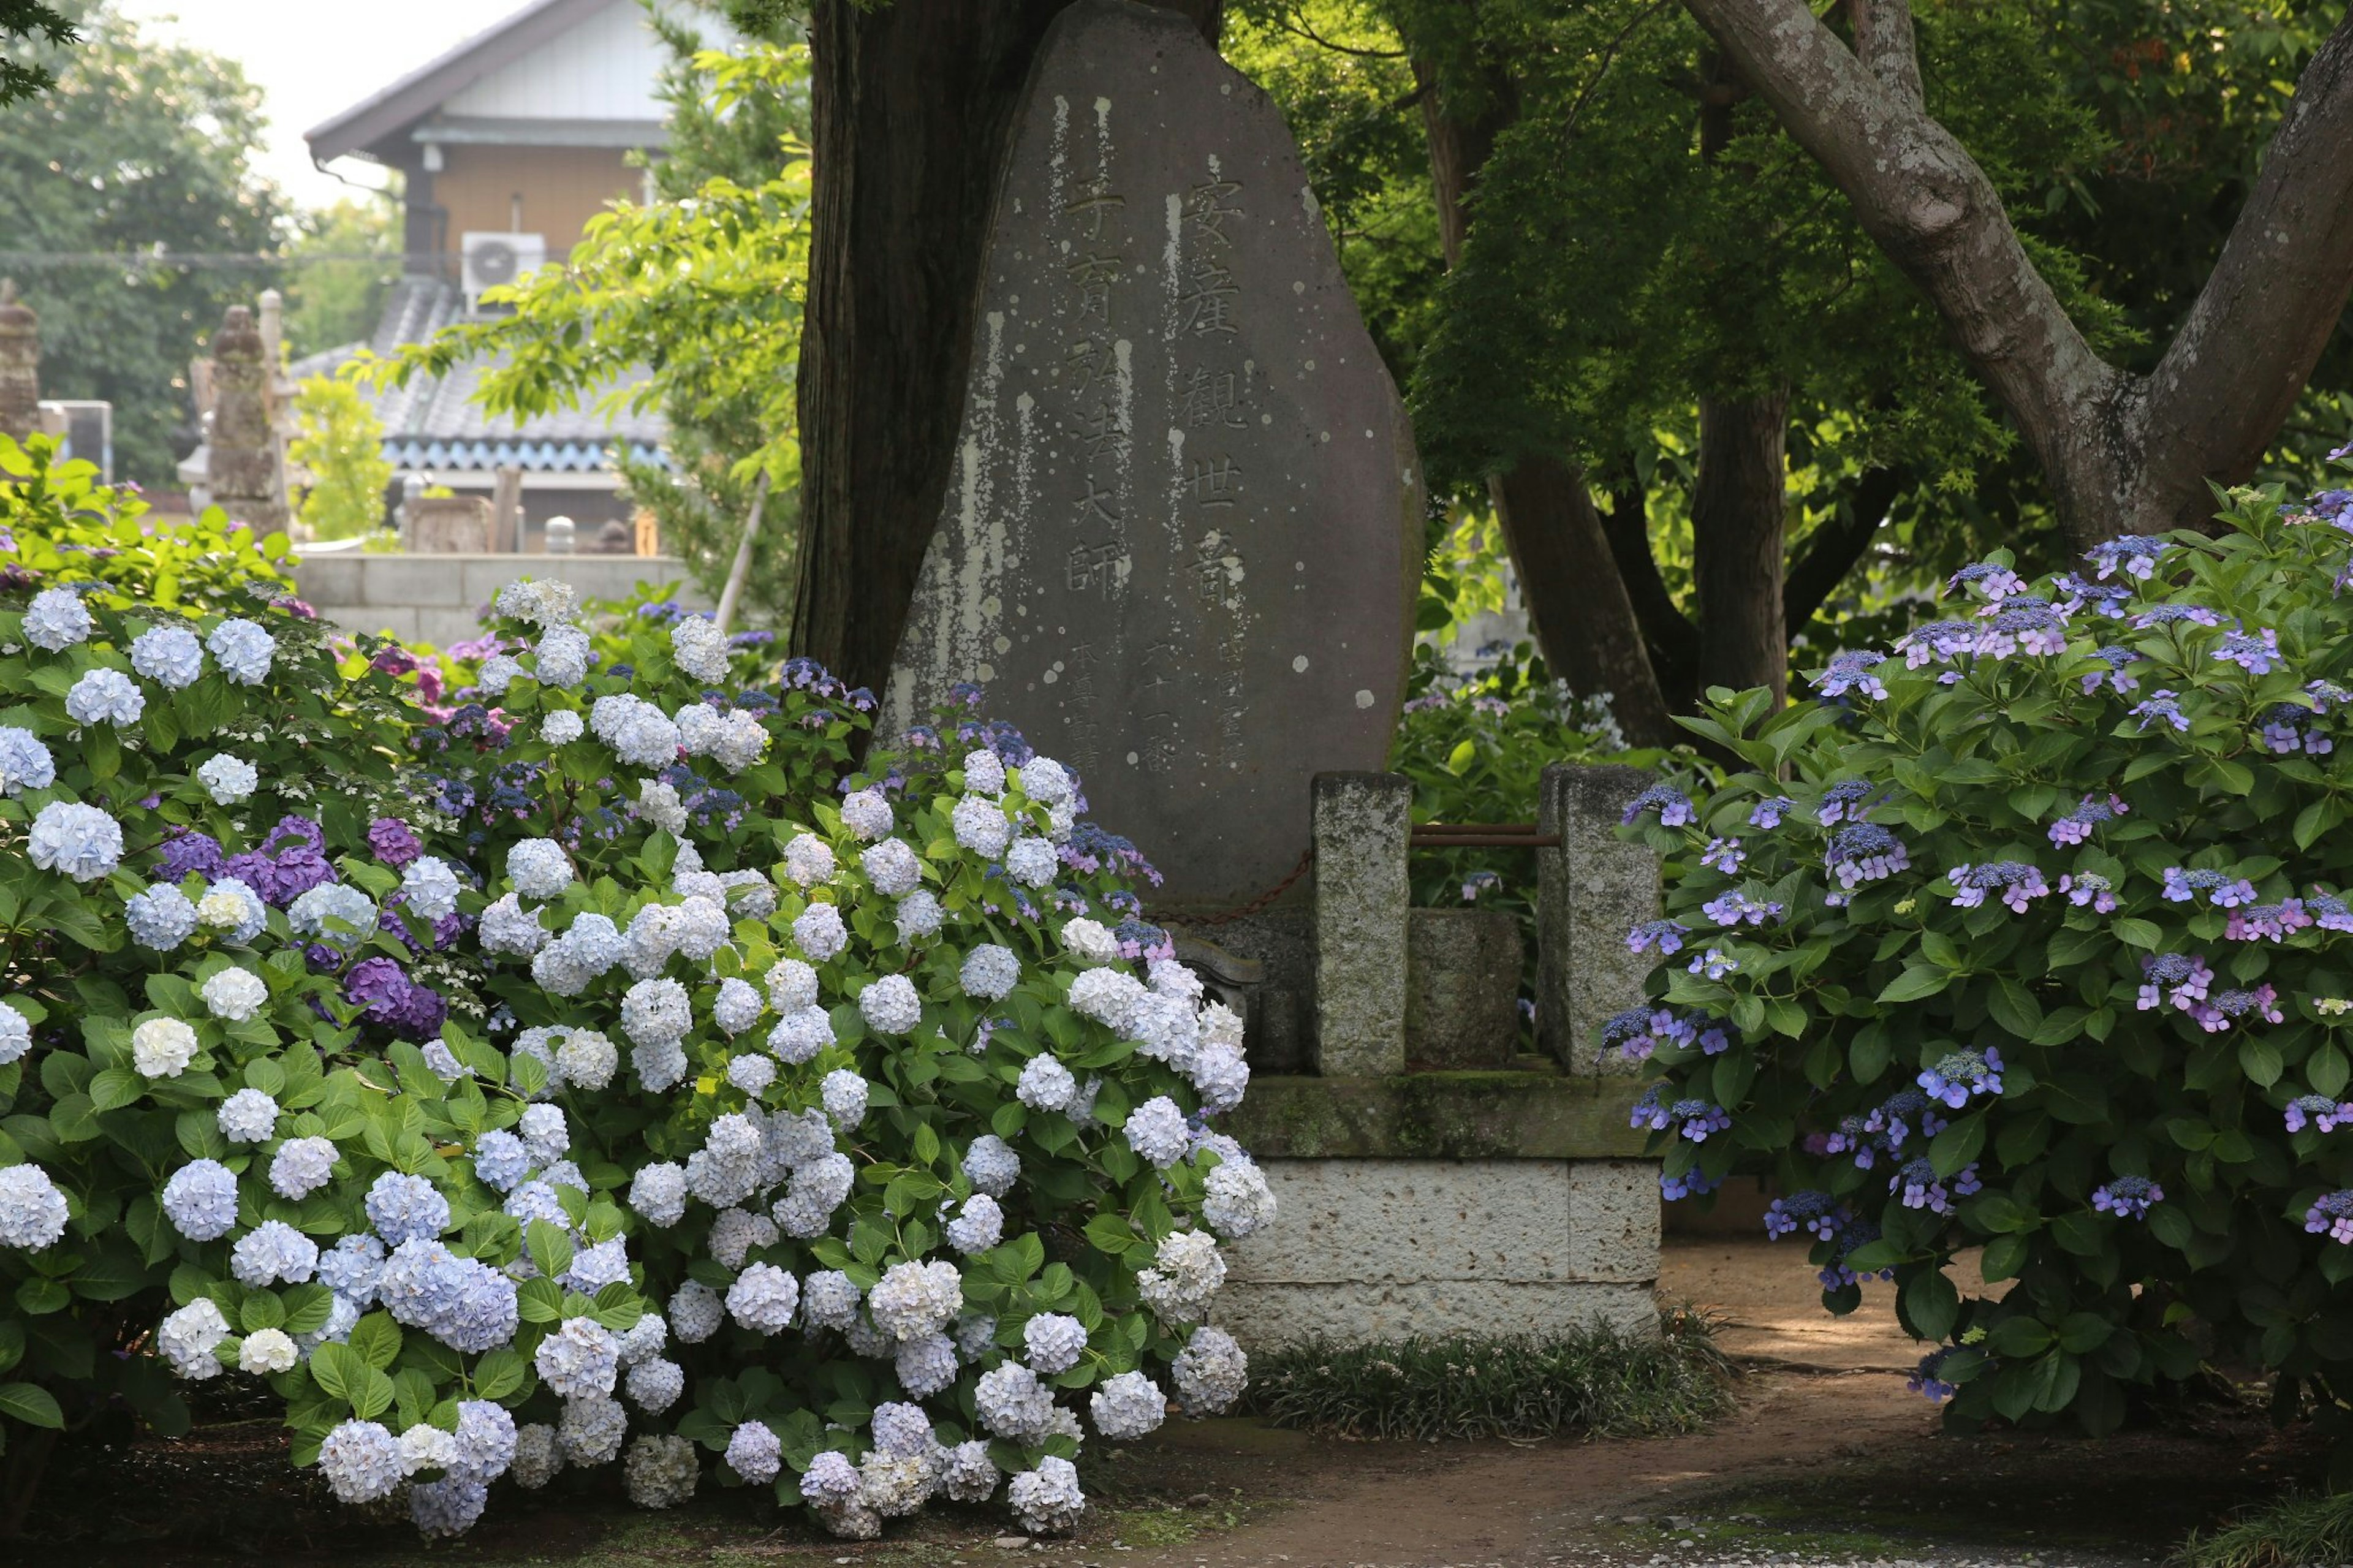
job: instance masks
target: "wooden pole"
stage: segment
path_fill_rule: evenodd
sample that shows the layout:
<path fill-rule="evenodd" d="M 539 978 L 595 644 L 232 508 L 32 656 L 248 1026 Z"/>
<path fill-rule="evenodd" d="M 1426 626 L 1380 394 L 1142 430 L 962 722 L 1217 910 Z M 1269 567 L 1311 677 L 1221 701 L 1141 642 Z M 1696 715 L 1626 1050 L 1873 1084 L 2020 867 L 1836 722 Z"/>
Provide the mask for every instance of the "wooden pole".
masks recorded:
<path fill-rule="evenodd" d="M 770 482 L 769 474 L 764 469 L 757 480 L 748 517 L 723 592 L 716 616 L 717 626 L 723 633 L 729 629 L 749 567 Z"/>

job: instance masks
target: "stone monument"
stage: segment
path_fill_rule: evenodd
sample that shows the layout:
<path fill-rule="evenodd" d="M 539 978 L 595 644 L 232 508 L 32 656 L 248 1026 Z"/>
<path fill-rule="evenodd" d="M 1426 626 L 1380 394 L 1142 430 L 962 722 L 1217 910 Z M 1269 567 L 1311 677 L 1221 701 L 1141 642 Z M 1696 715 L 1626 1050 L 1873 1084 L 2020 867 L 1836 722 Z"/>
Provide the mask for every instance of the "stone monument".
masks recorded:
<path fill-rule="evenodd" d="M 1291 136 L 1267 95 L 1221 60 L 1181 14 L 1117 0 L 1079 0 L 1052 23 L 1027 84 L 997 194 L 955 463 L 885 697 L 884 734 L 926 721 L 955 682 L 976 679 L 1039 749 L 1079 769 L 1095 817 L 1135 840 L 1166 877 L 1154 907 L 1176 918 L 1248 903 L 1293 876 L 1311 841 L 1310 777 L 1383 767 L 1401 700 L 1423 537 L 1419 475 L 1403 405 L 1360 321 Z"/>
<path fill-rule="evenodd" d="M 211 344 L 212 390 L 208 482 L 214 504 L 221 506 L 232 522 L 244 522 L 257 537 L 285 531 L 287 517 L 279 469 L 277 438 L 269 415 L 268 381 L 272 368 L 266 363 L 262 335 L 248 306 L 229 306 Z"/>

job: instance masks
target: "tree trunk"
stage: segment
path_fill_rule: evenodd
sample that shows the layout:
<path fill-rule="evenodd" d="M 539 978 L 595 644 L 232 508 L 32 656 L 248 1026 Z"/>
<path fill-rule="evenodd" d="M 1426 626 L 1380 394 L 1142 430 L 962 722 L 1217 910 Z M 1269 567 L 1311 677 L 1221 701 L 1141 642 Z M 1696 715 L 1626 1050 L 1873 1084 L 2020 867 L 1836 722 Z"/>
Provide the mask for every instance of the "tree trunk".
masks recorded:
<path fill-rule="evenodd" d="M 1684 737 L 1670 718 L 1624 584 L 1618 573 L 1603 524 L 1580 470 L 1554 456 L 1531 455 L 1490 483 L 1500 514 L 1517 522 L 1505 530 L 1507 544 L 1546 663 L 1579 696 L 1609 695 L 1616 719 L 1630 742 L 1638 746 L 1669 745 Z"/>
<path fill-rule="evenodd" d="M 1608 534 L 1579 469 L 1567 454 L 1525 457 L 1512 470 L 1491 479 L 1490 491 L 1539 647 L 1552 671 L 1582 695 L 1609 692 L 1620 728 L 1638 745 L 1670 745 L 1682 737 L 1671 721 L 1633 605 L 1618 574 Z M 1414 68 L 1420 95 L 1443 250 L 1450 268 L 1459 262 L 1469 226 L 1468 201 L 1479 172 L 1518 111 L 1517 89 L 1507 72 L 1491 68 L 1473 91 L 1476 106 L 1458 115 L 1430 67 L 1417 59 Z"/>
<path fill-rule="evenodd" d="M 1692 501 L 1694 584 L 1700 646 L 1698 680 L 1699 689 L 1768 687 L 1778 703 L 1787 691 L 1787 645 L 1783 605 L 1786 507 L 1785 455 L 1788 395 L 1783 390 L 1762 397 L 1736 399 L 1704 396 L 1700 401 L 1700 462 Z"/>
<path fill-rule="evenodd" d="M 880 686 L 887 677 L 944 492 L 962 414 L 983 251 L 1010 119 L 1046 28 L 1069 0 L 907 0 L 871 9 L 849 0 L 814 0 L 810 16 L 813 195 L 810 263 L 797 389 L 803 470 L 793 646 L 853 685 Z M 1216 42 L 1223 0 L 1169 0 Z"/>

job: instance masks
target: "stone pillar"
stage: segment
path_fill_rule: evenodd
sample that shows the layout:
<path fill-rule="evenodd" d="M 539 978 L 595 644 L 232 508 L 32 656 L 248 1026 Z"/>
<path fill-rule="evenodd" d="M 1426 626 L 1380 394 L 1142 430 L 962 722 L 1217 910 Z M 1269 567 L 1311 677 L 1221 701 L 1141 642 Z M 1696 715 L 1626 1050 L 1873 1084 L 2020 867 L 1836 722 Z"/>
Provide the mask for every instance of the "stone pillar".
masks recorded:
<path fill-rule="evenodd" d="M 265 361 L 262 337 L 249 308 L 229 306 L 212 344 L 214 401 L 210 439 L 210 487 L 214 500 L 234 522 L 244 522 L 257 537 L 283 532 L 288 523 L 277 478 L 276 438 L 270 424 L 267 400 L 269 367 Z"/>
<path fill-rule="evenodd" d="M 1326 1078 L 1364 1078 L 1399 1073 L 1405 1069 L 1409 884 L 1407 870 L 1412 785 L 1403 774 L 1330 772 L 1312 778 L 1317 1020 L 1314 1048 L 1317 1070 Z"/>
<path fill-rule="evenodd" d="M 22 444 L 37 426 L 39 342 L 36 314 L 17 301 L 14 280 L 0 279 L 0 434 Z"/>
<path fill-rule="evenodd" d="M 1630 952 L 1624 938 L 1634 924 L 1657 917 L 1662 897 L 1658 858 L 1644 845 L 1619 840 L 1616 832 L 1627 804 L 1652 781 L 1651 773 L 1633 767 L 1554 764 L 1540 774 L 1539 832 L 1560 837 L 1560 846 L 1539 850 L 1538 1021 L 1540 1047 L 1576 1073 L 1608 1071 L 1597 1043 L 1600 1026 L 1611 1015 L 1640 1003 L 1650 958 Z"/>

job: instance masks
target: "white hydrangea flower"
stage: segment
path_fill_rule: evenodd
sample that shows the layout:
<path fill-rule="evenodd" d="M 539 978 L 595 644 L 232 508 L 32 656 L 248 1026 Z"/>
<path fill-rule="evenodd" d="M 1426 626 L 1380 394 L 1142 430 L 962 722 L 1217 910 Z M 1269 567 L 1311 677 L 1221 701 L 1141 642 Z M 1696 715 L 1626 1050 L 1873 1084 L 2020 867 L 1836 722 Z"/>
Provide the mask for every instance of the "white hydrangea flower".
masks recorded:
<path fill-rule="evenodd" d="M 1131 1371 L 1113 1375 L 1100 1384 L 1091 1399 L 1090 1412 L 1097 1431 L 1109 1440 L 1124 1441 L 1139 1438 L 1160 1427 L 1165 1418 L 1166 1399 L 1160 1388 L 1140 1372 Z"/>
<path fill-rule="evenodd" d="M 833 904 L 821 902 L 810 905 L 791 925 L 796 942 L 809 961 L 818 963 L 827 963 L 843 952 L 848 944 L 848 932 L 839 910 Z"/>
<path fill-rule="evenodd" d="M 269 1375 L 290 1370 L 299 1362 L 301 1353 L 292 1338 L 280 1329 L 268 1328 L 247 1335 L 242 1342 L 239 1353 L 239 1369 L 257 1375 Z"/>
<path fill-rule="evenodd" d="M 249 762 L 224 753 L 216 755 L 198 766 L 194 775 L 216 804 L 226 805 L 237 804 L 249 797 L 259 786 L 259 772 Z"/>
<path fill-rule="evenodd" d="M 1155 1265 L 1138 1272 L 1137 1281 L 1140 1297 L 1166 1326 L 1200 1322 L 1225 1278 L 1226 1265 L 1212 1236 L 1198 1231 L 1182 1231 L 1165 1237 L 1156 1250 Z"/>
<path fill-rule="evenodd" d="M 684 1372 L 678 1363 L 664 1358 L 656 1357 L 642 1361 L 628 1368 L 624 1380 L 624 1389 L 628 1402 L 649 1415 L 658 1415 L 673 1405 L 684 1392 Z"/>
<path fill-rule="evenodd" d="M 661 1313 L 649 1307 L 641 1312 L 637 1322 L 618 1335 L 618 1353 L 621 1363 L 625 1369 L 659 1357 L 668 1342 L 668 1325 Z"/>
<path fill-rule="evenodd" d="M 27 642 L 47 652 L 57 652 L 87 640 L 95 624 L 78 593 L 67 588 L 49 588 L 36 594 L 26 614 L 22 626 Z"/>
<path fill-rule="evenodd" d="M 744 1055 L 731 1058 L 727 1068 L 727 1078 L 731 1084 L 754 1098 L 762 1094 L 775 1080 L 777 1075 L 777 1063 L 768 1056 Z"/>
<path fill-rule="evenodd" d="M 425 1423 L 418 1423 L 408 1427 L 400 1434 L 398 1440 L 403 1472 L 411 1477 L 427 1469 L 448 1469 L 457 1461 L 457 1441 L 455 1434 Z"/>
<path fill-rule="evenodd" d="M 1000 795 L 1005 786 L 1006 773 L 1002 761 L 994 752 L 983 749 L 967 753 L 961 764 L 966 794 L 992 796 Z"/>
<path fill-rule="evenodd" d="M 666 1092 L 685 1079 L 691 1067 L 681 1044 L 676 1040 L 633 1047 L 630 1058 L 631 1067 L 645 1092 L 655 1094 Z"/>
<path fill-rule="evenodd" d="M 965 994 L 994 1002 L 1008 994 L 1020 979 L 1020 960 L 1010 949 L 993 942 L 976 945 L 965 958 L 958 977 Z"/>
<path fill-rule="evenodd" d="M 765 977 L 770 1005 L 780 1015 L 788 1015 L 815 1005 L 818 997 L 818 980 L 816 971 L 808 964 L 798 960 L 786 958 L 771 966 Z"/>
<path fill-rule="evenodd" d="M 1032 1316 L 1023 1327 L 1024 1348 L 1029 1365 L 1036 1372 L 1051 1377 L 1075 1366 L 1086 1347 L 1089 1335 L 1080 1320 L 1066 1314 L 1048 1312 Z"/>
<path fill-rule="evenodd" d="M 1156 958 L 1148 962 L 1147 972 L 1150 989 L 1158 995 L 1174 998 L 1189 1005 L 1198 1005 L 1204 993 L 1204 986 L 1198 975 L 1187 964 L 1175 959 Z"/>
<path fill-rule="evenodd" d="M 772 1428 L 754 1419 L 741 1424 L 731 1436 L 723 1457 L 728 1467 L 742 1479 L 761 1486 L 774 1480 L 782 1469 L 781 1442 Z"/>
<path fill-rule="evenodd" d="M 682 1039 L 692 1025 L 691 1002 L 682 984 L 672 979 L 659 978 L 636 982 L 624 995 L 621 1012 L 621 1027 L 635 1045 L 673 1043 Z"/>
<path fill-rule="evenodd" d="M 238 966 L 230 966 L 207 978 L 199 988 L 199 996 L 214 1017 L 231 1024 L 251 1020 L 269 1004 L 268 984 L 250 970 Z"/>
<path fill-rule="evenodd" d="M 1230 1335 L 1212 1326 L 1196 1328 L 1186 1349 L 1174 1360 L 1172 1372 L 1180 1405 L 1189 1416 L 1216 1415 L 1231 1406 L 1248 1386 L 1248 1357 Z"/>
<path fill-rule="evenodd" d="M 480 694 L 493 698 L 502 697 L 509 691 L 514 680 L 525 675 L 524 668 L 516 658 L 502 652 L 491 655 L 477 669 L 475 687 Z"/>
<path fill-rule="evenodd" d="M 726 681 L 730 671 L 728 637 L 712 619 L 698 614 L 684 616 L 673 623 L 670 633 L 673 658 L 680 669 L 698 681 L 714 685 Z"/>
<path fill-rule="evenodd" d="M 777 1226 L 766 1216 L 741 1208 L 728 1208 L 717 1215 L 705 1246 L 714 1259 L 730 1269 L 740 1268 L 752 1250 L 774 1245 L 778 1236 Z"/>
<path fill-rule="evenodd" d="M 1105 963 L 1116 962 L 1120 956 L 1117 940 L 1112 931 L 1100 922 L 1084 917 L 1076 917 L 1065 922 L 1060 932 L 1060 940 L 1065 949 L 1074 957 L 1090 963 Z"/>
<path fill-rule="evenodd" d="M 857 999 L 861 1015 L 872 1030 L 884 1035 L 904 1035 L 915 1029 L 921 1022 L 923 1003 L 911 980 L 902 973 L 884 976 L 861 989 Z"/>
<path fill-rule="evenodd" d="M 157 1347 L 178 1375 L 192 1380 L 202 1380 L 219 1374 L 223 1368 L 212 1352 L 230 1333 L 230 1326 L 216 1304 L 208 1298 L 201 1298 L 166 1316 L 158 1331 Z"/>
<path fill-rule="evenodd" d="M 592 647 L 588 635 L 575 627 L 560 626 L 547 628 L 534 650 L 537 679 L 544 685 L 563 689 L 577 686 L 586 679 L 591 660 Z"/>
<path fill-rule="evenodd" d="M 994 1496 L 1000 1475 L 988 1455 L 988 1444 L 975 1438 L 951 1448 L 941 1490 L 953 1501 L 968 1504 L 983 1503 Z"/>
<path fill-rule="evenodd" d="M 68 1201 L 46 1172 L 37 1165 L 22 1163 L 0 1169 L 0 1245 L 29 1251 L 42 1251 L 62 1238 L 69 1215 Z"/>
<path fill-rule="evenodd" d="M 27 789 L 45 789 L 56 781 L 55 759 L 49 749 L 24 727 L 0 725 L 0 796 L 16 797 Z"/>
<path fill-rule="evenodd" d="M 975 1190 L 1000 1199 L 1007 1194 L 1019 1177 L 1021 1163 L 1018 1153 L 1003 1140 L 992 1132 L 976 1137 L 966 1150 L 962 1165 Z"/>
<path fill-rule="evenodd" d="M 915 890 L 922 879 L 923 862 L 913 847 L 898 838 L 887 838 L 862 850 L 859 863 L 876 891 L 887 897 L 898 897 Z"/>
<path fill-rule="evenodd" d="M 31 1022 L 25 1013 L 10 1003 L 0 1001 L 0 1065 L 16 1061 L 26 1055 L 32 1046 Z"/>
<path fill-rule="evenodd" d="M 566 1084 L 593 1091 L 606 1089 L 618 1068 L 618 1049 L 607 1036 L 592 1029 L 569 1030 L 555 1053 L 554 1064 Z"/>
<path fill-rule="evenodd" d="M 918 939 L 936 935 L 944 923 L 945 911 L 936 896 L 928 889 L 918 889 L 900 900 L 894 910 L 894 921 L 899 940 L 902 944 L 912 944 Z"/>
<path fill-rule="evenodd" d="M 1131 1111 L 1123 1130 L 1126 1142 L 1134 1152 L 1156 1168 L 1164 1170 L 1186 1155 L 1191 1145 L 1183 1110 L 1167 1096 L 1155 1096 Z"/>
<path fill-rule="evenodd" d="M 722 981 L 712 1007 L 712 1019 L 723 1031 L 732 1037 L 744 1032 L 756 1024 L 765 1007 L 758 991 L 742 978 L 729 977 Z"/>
<path fill-rule="evenodd" d="M 1115 968 L 1095 968 L 1082 973 L 1071 984 L 1068 1004 L 1076 1011 L 1125 1036 L 1134 1018 L 1139 1002 L 1149 994 L 1133 975 Z"/>
<path fill-rule="evenodd" d="M 727 1291 L 726 1303 L 729 1314 L 742 1326 L 760 1334 L 774 1335 L 790 1326 L 798 1304 L 799 1286 L 794 1277 L 771 1264 L 753 1264 L 740 1274 Z"/>
<path fill-rule="evenodd" d="M 573 869 L 568 857 L 560 843 L 549 838 L 532 838 L 519 841 L 507 851 L 506 871 L 517 895 L 543 900 L 561 896 L 573 882 Z"/>
<path fill-rule="evenodd" d="M 845 795 L 841 805 L 840 818 L 842 825 L 860 839 L 871 842 L 883 837 L 892 831 L 895 824 L 894 814 L 886 795 L 879 789 L 871 786 Z"/>
<path fill-rule="evenodd" d="M 970 795 L 957 802 L 951 811 L 951 825 L 955 841 L 965 849 L 984 858 L 994 860 L 1002 856 L 1010 839 L 1012 831 L 1002 806 L 994 800 Z"/>
<path fill-rule="evenodd" d="M 1250 1077 L 1250 1068 L 1240 1052 L 1233 1047 L 1219 1044 L 1203 1047 L 1193 1061 L 1189 1074 L 1201 1096 L 1204 1113 L 1215 1115 L 1232 1109 L 1242 1101 Z"/>
<path fill-rule="evenodd" d="M 724 1300 L 707 1286 L 690 1279 L 671 1297 L 665 1313 L 672 1333 L 681 1343 L 695 1344 L 708 1340 L 724 1321 Z"/>
<path fill-rule="evenodd" d="M 985 1194 L 976 1194 L 965 1201 L 956 1216 L 944 1226 L 944 1237 L 955 1251 L 967 1256 L 985 1251 L 997 1245 L 1002 1238 L 1004 1221 L 1003 1211 L 995 1199 Z"/>
<path fill-rule="evenodd" d="M 613 1389 L 618 1367 L 618 1348 L 612 1332 L 587 1317 L 572 1317 L 565 1320 L 541 1342 L 533 1363 L 543 1381 L 556 1394 L 572 1399 L 586 1395 L 608 1395 Z"/>
<path fill-rule="evenodd" d="M 456 912 L 461 884 L 455 871 L 441 858 L 430 855 L 418 857 L 403 868 L 401 885 L 404 908 L 426 921 L 438 921 Z"/>
<path fill-rule="evenodd" d="M 333 1428 L 322 1442 L 318 1460 L 321 1471 L 339 1500 L 348 1504 L 369 1503 L 389 1496 L 406 1477 L 399 1441 L 378 1422 L 350 1420 Z"/>
<path fill-rule="evenodd" d="M 1060 870 L 1060 856 L 1050 840 L 1035 837 L 1021 837 L 1010 846 L 1004 858 L 1007 873 L 1016 883 L 1034 889 L 1046 887 L 1054 880 Z"/>
<path fill-rule="evenodd" d="M 822 885 L 832 880 L 837 869 L 836 858 L 830 846 L 814 834 L 801 833 L 788 842 L 785 851 L 786 874 L 793 882 L 805 889 Z"/>
<path fill-rule="evenodd" d="M 675 1163 L 660 1162 L 641 1166 L 633 1176 L 628 1197 L 628 1205 L 651 1224 L 663 1229 L 677 1225 L 684 1216 L 687 1196 L 685 1169 Z"/>
<path fill-rule="evenodd" d="M 68 718 L 79 724 L 108 723 L 120 728 L 136 723 L 143 712 L 146 699 L 135 681 L 117 670 L 102 667 L 90 669 L 79 679 L 66 695 L 65 707 Z"/>
<path fill-rule="evenodd" d="M 841 1131 L 849 1131 L 863 1121 L 869 1100 L 869 1085 L 860 1075 L 848 1069 L 837 1069 L 827 1074 L 821 1082 L 820 1092 L 826 1112 Z"/>
<path fill-rule="evenodd" d="M 1030 1059 L 1022 1069 L 1016 1086 L 1017 1099 L 1032 1110 L 1046 1112 L 1061 1111 L 1069 1107 L 1077 1091 L 1077 1082 L 1068 1068 L 1051 1056 L 1042 1054 Z"/>
<path fill-rule="evenodd" d="M 641 1435 L 630 1445 L 625 1465 L 625 1489 L 631 1501 L 642 1508 L 670 1509 L 689 1500 L 695 1490 L 700 1472 L 699 1456 L 691 1440 L 672 1435 Z"/>
<path fill-rule="evenodd" d="M 1227 1046 L 1239 1049 L 1243 1046 L 1244 1026 L 1241 1016 L 1221 1002 L 1212 1002 L 1200 1013 L 1200 1038 L 1203 1046 Z"/>
<path fill-rule="evenodd" d="M 543 741 L 551 745 L 565 745 L 579 740 L 585 732 L 585 720 L 576 710 L 559 709 L 548 712 L 542 721 L 541 732 Z"/>
<path fill-rule="evenodd" d="M 1018 776 L 1023 793 L 1033 802 L 1051 806 L 1071 799 L 1074 793 L 1074 785 L 1069 773 L 1062 764 L 1052 759 L 1039 755 L 1018 768 Z"/>
<path fill-rule="evenodd" d="M 189 1067 L 201 1044 L 194 1028 L 175 1018 L 158 1017 L 141 1022 L 132 1032 L 133 1066 L 141 1075 L 151 1079 L 177 1077 Z"/>
<path fill-rule="evenodd" d="M 110 875 L 120 862 L 123 846 L 121 826 L 102 809 L 77 802 L 53 801 L 41 807 L 26 837 L 26 856 L 37 869 L 55 871 L 82 884 L 97 881 Z"/>
<path fill-rule="evenodd" d="M 975 1410 L 985 1429 L 1013 1443 L 1034 1441 L 1050 1431 L 1055 1409 L 1050 1391 L 1042 1386 L 1032 1369 L 1018 1361 L 1007 1361 L 981 1374 L 974 1388 Z"/>
<path fill-rule="evenodd" d="M 280 1108 L 273 1097 L 257 1089 L 245 1088 L 229 1096 L 216 1110 L 216 1121 L 222 1135 L 232 1142 L 260 1143 L 273 1136 Z"/>
<path fill-rule="evenodd" d="M 523 1425 L 517 1431 L 513 1458 L 507 1473 L 525 1489 L 539 1489 L 548 1484 L 563 1468 L 565 1460 L 555 1426 L 542 1422 Z"/>
<path fill-rule="evenodd" d="M 637 805 L 638 815 L 662 830 L 676 835 L 685 832 L 690 817 L 675 786 L 659 780 L 647 780 L 640 783 Z"/>
<path fill-rule="evenodd" d="M 303 1137 L 286 1141 L 273 1157 L 269 1173 L 270 1185 L 280 1196 L 297 1201 L 324 1185 L 331 1177 L 339 1154 L 333 1142 L 322 1137 Z"/>
<path fill-rule="evenodd" d="M 627 1428 L 627 1414 L 620 1403 L 607 1395 L 591 1394 L 567 1398 L 557 1428 L 557 1439 L 565 1459 L 576 1466 L 590 1468 L 609 1463 L 619 1457 Z"/>
<path fill-rule="evenodd" d="M 1271 1224 L 1276 1213 L 1276 1202 L 1260 1168 L 1247 1158 L 1228 1157 L 1206 1174 L 1202 1218 L 1218 1235 L 1237 1241 Z"/>
<path fill-rule="evenodd" d="M 953 1265 L 935 1260 L 928 1263 L 905 1262 L 891 1267 L 869 1293 L 868 1307 L 876 1326 L 894 1338 L 904 1339 L 936 1331 L 953 1320 L 964 1305 L 960 1275 Z"/>
<path fill-rule="evenodd" d="M 227 679 L 239 685 L 259 685 L 268 678 L 277 648 L 276 639 L 257 623 L 243 618 L 229 618 L 220 623 L 206 637 L 206 646 Z"/>
<path fill-rule="evenodd" d="M 767 1038 L 767 1047 L 787 1065 L 801 1065 L 812 1059 L 836 1040 L 829 1015 L 823 1008 L 811 1005 L 789 1013 L 774 1026 Z"/>

